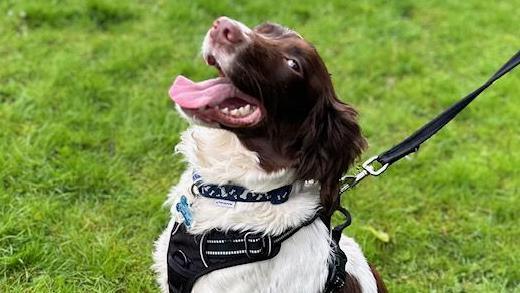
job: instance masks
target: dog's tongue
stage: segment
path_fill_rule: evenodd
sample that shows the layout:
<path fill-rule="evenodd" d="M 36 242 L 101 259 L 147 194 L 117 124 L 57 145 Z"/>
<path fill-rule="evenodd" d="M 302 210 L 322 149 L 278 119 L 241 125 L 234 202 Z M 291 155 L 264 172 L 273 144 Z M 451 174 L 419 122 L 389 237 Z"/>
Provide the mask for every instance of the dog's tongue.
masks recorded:
<path fill-rule="evenodd" d="M 223 78 L 221 77 L 199 82 L 194 82 L 183 76 L 178 76 L 175 80 L 169 91 L 169 95 L 173 101 L 183 108 L 192 109 L 198 109 L 203 107 L 216 105 L 225 99 L 240 94 L 238 91 L 227 78 Z"/>

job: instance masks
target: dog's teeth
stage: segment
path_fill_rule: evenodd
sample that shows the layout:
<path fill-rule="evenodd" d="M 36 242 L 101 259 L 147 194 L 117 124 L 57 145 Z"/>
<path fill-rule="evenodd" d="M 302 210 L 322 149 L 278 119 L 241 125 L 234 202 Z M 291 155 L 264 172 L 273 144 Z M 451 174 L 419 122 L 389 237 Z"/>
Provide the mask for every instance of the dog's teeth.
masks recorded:
<path fill-rule="evenodd" d="M 248 111 L 244 108 L 246 107 L 242 107 L 238 109 L 239 114 L 242 116 L 247 115 L 248 113 Z"/>
<path fill-rule="evenodd" d="M 252 106 L 248 104 L 247 105 L 242 107 L 231 110 L 228 108 L 222 108 L 224 109 L 219 108 L 219 111 L 225 114 L 234 116 L 239 117 L 243 117 L 248 115 L 254 112 L 255 106 Z"/>

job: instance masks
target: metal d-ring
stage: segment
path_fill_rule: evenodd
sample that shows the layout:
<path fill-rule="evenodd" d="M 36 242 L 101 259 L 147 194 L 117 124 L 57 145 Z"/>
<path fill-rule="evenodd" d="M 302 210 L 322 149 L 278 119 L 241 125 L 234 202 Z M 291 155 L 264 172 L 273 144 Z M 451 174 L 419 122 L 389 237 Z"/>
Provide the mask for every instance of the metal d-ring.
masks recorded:
<path fill-rule="evenodd" d="M 191 194 L 195 197 L 199 196 L 200 194 L 197 186 L 195 185 L 197 184 L 192 184 L 191 189 Z"/>

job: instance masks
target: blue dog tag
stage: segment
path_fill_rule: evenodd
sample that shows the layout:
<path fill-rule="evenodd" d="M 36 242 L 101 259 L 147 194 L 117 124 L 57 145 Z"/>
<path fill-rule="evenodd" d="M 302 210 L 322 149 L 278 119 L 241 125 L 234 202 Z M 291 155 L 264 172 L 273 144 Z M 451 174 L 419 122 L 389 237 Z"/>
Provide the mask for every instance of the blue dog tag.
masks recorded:
<path fill-rule="evenodd" d="M 190 206 L 186 197 L 187 196 L 182 195 L 179 202 L 176 205 L 176 210 L 181 213 L 184 219 L 184 223 L 188 230 L 191 226 L 192 220 L 192 215 L 190 210 Z"/>

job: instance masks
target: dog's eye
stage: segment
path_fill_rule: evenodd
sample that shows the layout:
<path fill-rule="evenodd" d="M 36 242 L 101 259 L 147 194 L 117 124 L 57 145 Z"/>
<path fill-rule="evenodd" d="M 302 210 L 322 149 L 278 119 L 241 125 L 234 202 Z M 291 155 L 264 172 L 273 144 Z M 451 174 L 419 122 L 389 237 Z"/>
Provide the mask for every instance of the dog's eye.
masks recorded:
<path fill-rule="evenodd" d="M 300 67 L 298 63 L 293 59 L 286 58 L 287 65 L 293 70 L 299 73 L 300 73 Z"/>

